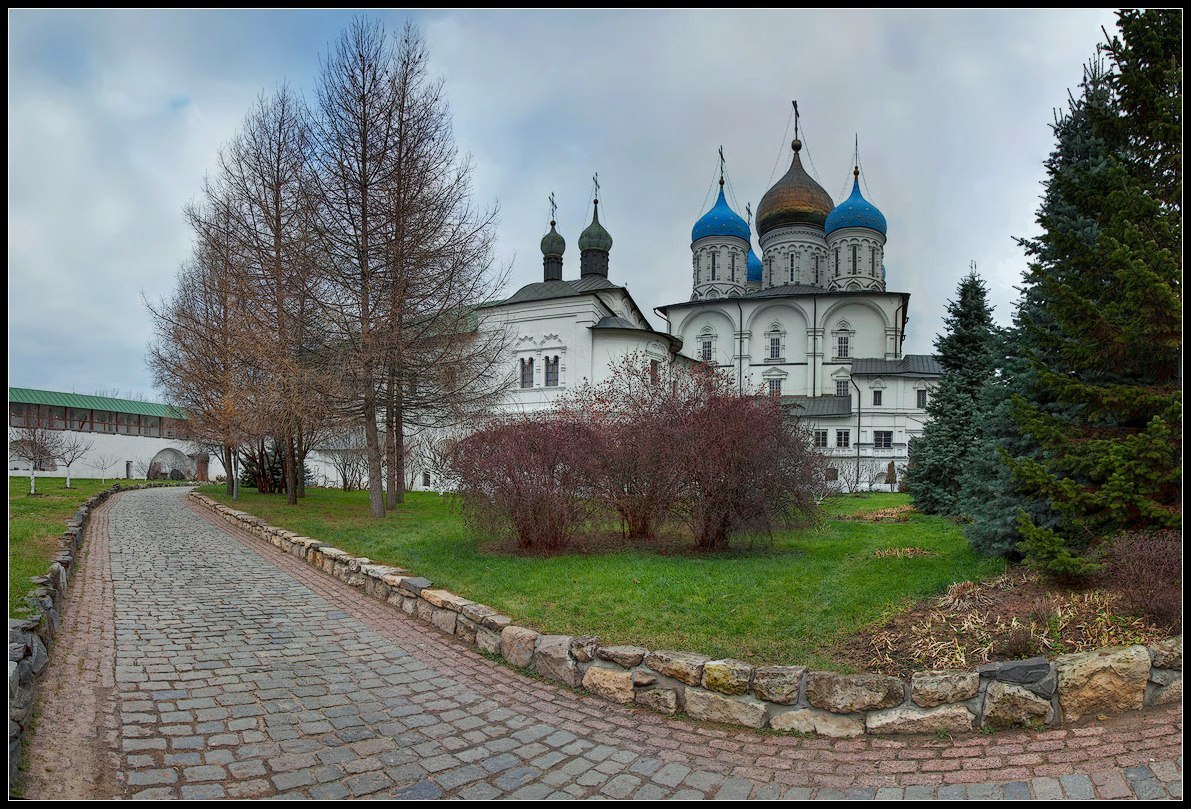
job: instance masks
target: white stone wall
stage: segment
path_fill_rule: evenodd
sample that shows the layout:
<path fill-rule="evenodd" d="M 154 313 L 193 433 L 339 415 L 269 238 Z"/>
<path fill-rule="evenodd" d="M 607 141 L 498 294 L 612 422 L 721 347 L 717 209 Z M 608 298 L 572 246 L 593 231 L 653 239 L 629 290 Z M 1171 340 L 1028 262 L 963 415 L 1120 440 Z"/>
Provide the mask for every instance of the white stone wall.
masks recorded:
<path fill-rule="evenodd" d="M 81 437 L 93 443 L 93 448 L 79 461 L 72 465 L 70 472 L 72 478 L 89 478 L 126 479 L 127 462 L 132 462 L 132 477 L 137 479 L 139 462 L 144 461 L 146 466 L 155 455 L 164 449 L 174 449 L 187 456 L 198 451 L 182 439 L 71 431 L 60 431 Z M 28 475 L 28 464 L 24 461 L 13 458 L 10 451 L 9 464 L 9 476 Z M 220 458 L 212 453 L 209 457 L 208 476 L 212 479 L 225 473 Z M 103 476 L 96 464 L 97 460 L 102 454 L 119 460 Z M 66 477 L 66 468 L 59 463 L 56 471 L 37 471 L 37 477 Z"/>

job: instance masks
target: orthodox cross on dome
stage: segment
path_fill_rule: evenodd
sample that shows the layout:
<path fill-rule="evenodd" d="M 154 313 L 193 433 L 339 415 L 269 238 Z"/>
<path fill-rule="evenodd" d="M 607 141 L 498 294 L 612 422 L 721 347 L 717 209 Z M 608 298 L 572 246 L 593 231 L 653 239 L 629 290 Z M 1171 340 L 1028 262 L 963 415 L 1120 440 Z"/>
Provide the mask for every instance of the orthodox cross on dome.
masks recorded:
<path fill-rule="evenodd" d="M 793 99 L 792 103 L 794 111 L 795 129 L 795 141 L 799 141 L 799 113 L 797 101 Z"/>
<path fill-rule="evenodd" d="M 593 175 L 594 197 L 594 201 L 598 204 L 599 191 L 600 187 L 598 176 L 598 171 Z"/>
<path fill-rule="evenodd" d="M 747 219 L 748 223 L 751 227 L 752 216 L 751 201 L 750 203 L 746 203 L 746 207 Z"/>
<path fill-rule="evenodd" d="M 718 151 L 719 155 L 720 169 L 720 176 L 719 183 L 721 187 L 724 185 L 724 171 L 725 159 L 722 146 L 721 144 Z"/>
<path fill-rule="evenodd" d="M 551 224 L 552 228 L 555 224 L 556 218 L 556 211 L 557 207 L 555 201 L 555 197 L 554 192 L 551 192 L 549 196 L 549 202 L 551 210 Z"/>

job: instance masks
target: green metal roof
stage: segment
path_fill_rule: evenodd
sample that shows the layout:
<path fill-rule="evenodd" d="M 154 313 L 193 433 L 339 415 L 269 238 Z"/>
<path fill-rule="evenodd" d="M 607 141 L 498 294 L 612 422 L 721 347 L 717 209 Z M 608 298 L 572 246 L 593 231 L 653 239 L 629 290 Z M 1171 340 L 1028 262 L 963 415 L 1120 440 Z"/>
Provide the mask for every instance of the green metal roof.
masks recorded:
<path fill-rule="evenodd" d="M 89 409 L 176 419 L 186 419 L 186 412 L 169 405 L 107 397 L 9 387 L 9 400 L 14 403 L 35 404 L 83 409 Z"/>

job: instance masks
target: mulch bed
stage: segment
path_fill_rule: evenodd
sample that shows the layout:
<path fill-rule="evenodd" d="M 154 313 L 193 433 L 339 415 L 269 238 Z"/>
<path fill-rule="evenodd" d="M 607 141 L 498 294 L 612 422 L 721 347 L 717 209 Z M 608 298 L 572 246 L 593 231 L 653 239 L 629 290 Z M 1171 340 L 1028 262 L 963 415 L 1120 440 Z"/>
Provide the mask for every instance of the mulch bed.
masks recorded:
<path fill-rule="evenodd" d="M 952 585 L 943 596 L 918 602 L 902 612 L 843 641 L 828 652 L 832 657 L 857 669 L 904 677 L 919 669 L 970 669 L 988 662 L 1093 650 L 1105 646 L 1144 643 L 1159 640 L 1181 631 L 1181 626 L 1165 626 L 1131 614 L 1122 595 L 1109 586 L 1065 587 L 1044 580 L 1020 566 L 995 579 L 984 582 L 962 582 Z"/>

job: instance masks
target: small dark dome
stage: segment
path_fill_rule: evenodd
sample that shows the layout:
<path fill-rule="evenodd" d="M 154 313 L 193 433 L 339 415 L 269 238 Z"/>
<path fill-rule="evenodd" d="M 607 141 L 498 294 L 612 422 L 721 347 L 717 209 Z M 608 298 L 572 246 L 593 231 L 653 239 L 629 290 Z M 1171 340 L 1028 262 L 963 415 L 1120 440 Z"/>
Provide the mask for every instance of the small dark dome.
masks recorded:
<path fill-rule="evenodd" d="M 544 257 L 561 257 L 565 250 L 566 244 L 564 239 L 555 229 L 556 222 L 552 220 L 550 223 L 550 231 L 541 239 L 541 250 Z"/>
<path fill-rule="evenodd" d="M 600 223 L 598 217 L 598 198 L 594 203 L 593 219 L 591 223 L 581 234 L 578 241 L 578 246 L 581 251 L 594 250 L 610 251 L 612 244 L 612 238 L 608 232 Z"/>

